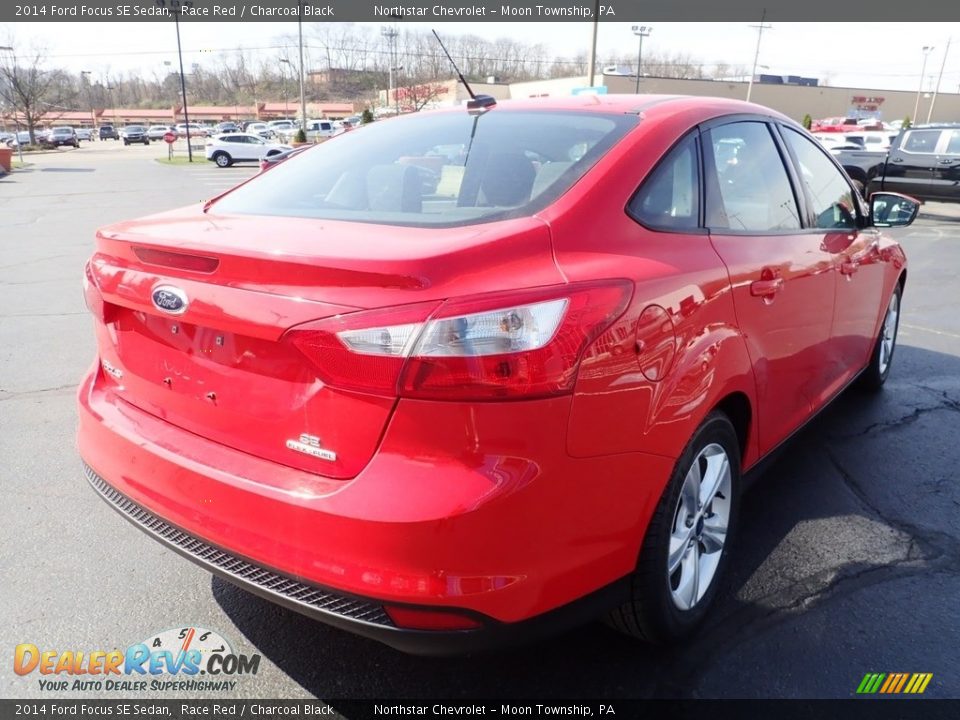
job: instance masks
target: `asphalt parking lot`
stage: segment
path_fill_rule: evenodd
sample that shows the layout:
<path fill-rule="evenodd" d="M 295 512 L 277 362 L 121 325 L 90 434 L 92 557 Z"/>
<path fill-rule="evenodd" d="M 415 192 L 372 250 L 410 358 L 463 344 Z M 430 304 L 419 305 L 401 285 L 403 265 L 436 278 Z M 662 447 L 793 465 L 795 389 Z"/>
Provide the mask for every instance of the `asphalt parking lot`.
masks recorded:
<path fill-rule="evenodd" d="M 122 648 L 168 628 L 194 626 L 218 630 L 240 652 L 262 654 L 259 674 L 239 680 L 232 697 L 417 698 L 851 697 L 866 672 L 933 672 L 926 696 L 960 698 L 960 446 L 960 206 L 930 204 L 913 227 L 896 232 L 911 259 L 899 343 L 890 380 L 878 396 L 849 392 L 803 431 L 744 500 L 739 546 L 717 605 L 698 638 L 681 648 L 665 649 L 637 645 L 598 623 L 537 645 L 488 656 L 439 660 L 411 657 L 303 618 L 221 582 L 149 539 L 108 508 L 86 485 L 74 444 L 74 389 L 94 356 L 91 326 L 80 292 L 82 268 L 98 225 L 206 199 L 255 172 L 252 164 L 221 170 L 203 162 L 197 167 L 160 165 L 166 146 L 129 147 L 107 142 L 32 157 L 30 167 L 0 179 L 0 432 L 4 589 L 0 596 L 0 654 L 25 641 L 47 649 L 92 651 Z M 67 696 L 40 690 L 36 677 L 15 676 L 8 656 L 0 665 L 2 697 Z"/>

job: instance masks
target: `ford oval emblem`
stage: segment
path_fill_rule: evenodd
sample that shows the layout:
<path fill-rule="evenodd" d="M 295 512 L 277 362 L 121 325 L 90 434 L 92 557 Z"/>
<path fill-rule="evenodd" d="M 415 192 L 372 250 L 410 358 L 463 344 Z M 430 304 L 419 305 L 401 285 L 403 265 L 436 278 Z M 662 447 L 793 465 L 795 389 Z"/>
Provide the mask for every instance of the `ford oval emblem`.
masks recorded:
<path fill-rule="evenodd" d="M 188 304 L 188 300 L 186 294 L 181 289 L 167 285 L 163 285 L 155 288 L 152 293 L 152 302 L 156 308 L 166 313 L 173 315 L 178 315 L 182 314 L 186 311 Z"/>

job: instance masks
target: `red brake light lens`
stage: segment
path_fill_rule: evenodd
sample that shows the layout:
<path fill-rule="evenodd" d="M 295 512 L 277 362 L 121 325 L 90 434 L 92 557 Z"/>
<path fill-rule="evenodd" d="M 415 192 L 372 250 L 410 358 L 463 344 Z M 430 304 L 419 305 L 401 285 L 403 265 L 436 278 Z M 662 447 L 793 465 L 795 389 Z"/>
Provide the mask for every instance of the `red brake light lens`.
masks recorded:
<path fill-rule="evenodd" d="M 464 400 L 524 399 L 570 393 L 583 351 L 624 312 L 633 288 L 629 281 L 617 280 L 471 297 L 346 315 L 295 328 L 288 337 L 317 367 L 323 380 L 335 387 L 414 398 Z"/>
<path fill-rule="evenodd" d="M 105 301 L 96 282 L 90 263 L 88 262 L 84 267 L 83 288 L 84 300 L 89 310 L 97 319 L 106 324 L 113 322 L 115 318 L 115 306 Z"/>
<path fill-rule="evenodd" d="M 406 629 L 431 630 L 470 630 L 482 627 L 482 623 L 474 618 L 451 611 L 436 611 L 391 605 L 385 605 L 384 609 L 396 626 Z"/>

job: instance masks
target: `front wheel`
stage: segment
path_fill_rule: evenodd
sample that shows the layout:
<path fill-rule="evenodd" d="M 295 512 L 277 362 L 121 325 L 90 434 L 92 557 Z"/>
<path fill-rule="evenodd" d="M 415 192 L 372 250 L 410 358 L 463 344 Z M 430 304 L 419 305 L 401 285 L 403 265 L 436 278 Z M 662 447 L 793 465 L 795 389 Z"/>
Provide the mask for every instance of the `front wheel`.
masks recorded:
<path fill-rule="evenodd" d="M 616 629 L 639 639 L 655 642 L 669 642 L 688 636 L 703 619 L 716 594 L 718 584 L 727 563 L 732 533 L 738 518 L 740 483 L 740 447 L 735 429 L 725 414 L 717 411 L 710 414 L 698 428 L 679 459 L 648 527 L 636 569 L 632 577 L 630 600 L 610 614 L 609 621 Z"/>
<path fill-rule="evenodd" d="M 879 390 L 885 382 L 889 374 L 896 345 L 899 322 L 902 291 L 902 286 L 898 283 L 890 299 L 871 357 L 869 365 L 860 377 L 860 384 L 865 389 L 873 391 Z"/>
<path fill-rule="evenodd" d="M 226 168 L 230 166 L 232 162 L 230 156 L 223 152 L 218 152 L 214 157 L 214 161 L 218 167 L 222 168 Z"/>

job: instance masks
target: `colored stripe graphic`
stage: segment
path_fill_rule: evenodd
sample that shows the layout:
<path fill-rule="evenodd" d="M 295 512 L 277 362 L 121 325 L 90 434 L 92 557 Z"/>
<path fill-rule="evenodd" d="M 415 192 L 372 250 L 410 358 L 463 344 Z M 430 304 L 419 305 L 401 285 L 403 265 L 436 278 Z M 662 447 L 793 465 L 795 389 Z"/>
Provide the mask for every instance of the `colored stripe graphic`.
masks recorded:
<path fill-rule="evenodd" d="M 901 694 L 923 694 L 932 679 L 933 673 L 866 673 L 855 691 L 859 694 Z"/>

